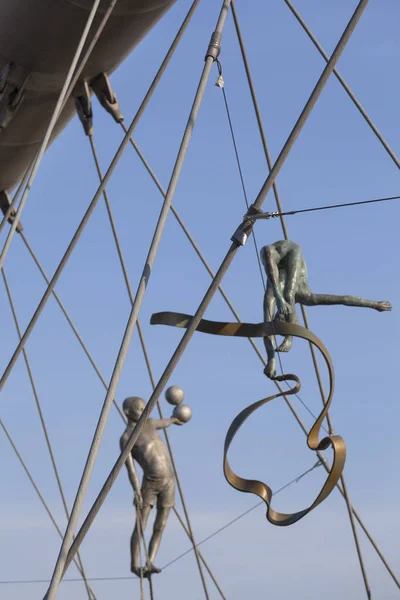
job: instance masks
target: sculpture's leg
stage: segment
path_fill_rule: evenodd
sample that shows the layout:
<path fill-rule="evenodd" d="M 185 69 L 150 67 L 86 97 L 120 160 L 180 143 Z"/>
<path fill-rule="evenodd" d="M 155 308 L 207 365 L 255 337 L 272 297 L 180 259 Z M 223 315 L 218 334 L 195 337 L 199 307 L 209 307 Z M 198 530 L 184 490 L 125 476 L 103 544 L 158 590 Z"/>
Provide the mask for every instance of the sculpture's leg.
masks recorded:
<path fill-rule="evenodd" d="M 268 378 L 273 378 L 276 374 L 276 366 L 275 353 L 273 341 L 276 343 L 276 339 L 271 336 L 263 337 L 264 344 L 267 354 L 268 361 L 264 371 Z M 264 315 L 264 322 L 268 322 L 273 320 L 276 306 L 276 302 L 273 290 L 269 280 L 268 279 L 267 288 L 264 295 L 263 313 Z"/>
<path fill-rule="evenodd" d="M 138 513 L 137 515 L 136 524 L 132 535 L 130 544 L 131 548 L 131 571 L 135 574 L 140 577 L 141 573 L 141 566 L 139 565 L 140 545 L 152 506 L 145 506 L 140 512 L 140 518 Z"/>
<path fill-rule="evenodd" d="M 302 252 L 300 247 L 295 247 L 288 252 L 285 265 L 286 277 L 284 291 L 284 300 L 290 305 L 291 313 L 295 313 L 295 306 L 296 294 L 299 288 L 300 278 L 304 276 L 303 271 L 303 261 Z"/>
<path fill-rule="evenodd" d="M 268 282 L 272 288 L 275 298 L 279 314 L 286 314 L 290 311 L 290 307 L 287 304 L 282 293 L 280 283 L 280 274 L 278 266 L 280 258 L 278 253 L 271 245 L 264 248 L 264 260 L 263 260 L 266 271 Z"/>
<path fill-rule="evenodd" d="M 297 300 L 298 302 L 307 306 L 330 305 L 341 305 L 357 307 L 362 307 L 374 309 L 380 312 L 389 311 L 393 308 L 390 303 L 385 301 L 372 301 L 357 297 L 346 295 L 345 296 L 326 294 L 315 294 L 310 292 L 303 294 L 297 294 Z"/>
<path fill-rule="evenodd" d="M 149 573 L 159 573 L 162 571 L 154 566 L 154 560 L 159 548 L 162 536 L 164 530 L 169 516 L 170 508 L 157 508 L 156 516 L 153 529 L 153 533 L 150 541 L 149 548 L 149 563 L 147 567 Z"/>

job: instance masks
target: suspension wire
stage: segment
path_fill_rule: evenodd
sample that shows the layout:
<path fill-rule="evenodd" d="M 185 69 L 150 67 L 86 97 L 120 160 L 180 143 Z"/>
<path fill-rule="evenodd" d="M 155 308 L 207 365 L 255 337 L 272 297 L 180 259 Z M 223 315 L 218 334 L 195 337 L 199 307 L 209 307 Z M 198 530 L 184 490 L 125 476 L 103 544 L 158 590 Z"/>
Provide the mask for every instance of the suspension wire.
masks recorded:
<path fill-rule="evenodd" d="M 128 129 L 129 135 L 125 136 L 113 158 L 109 166 L 102 183 L 97 190 L 63 257 L 56 270 L 44 294 L 13 355 L 0 380 L 0 391 L 4 386 L 21 351 L 33 329 L 54 287 L 66 264 L 100 198 L 124 151 L 131 135 L 140 119 L 152 96 L 184 33 L 194 13 L 193 4 L 169 49 L 144 98 L 137 112 Z M 196 7 L 198 3 L 194 3 Z"/>
<path fill-rule="evenodd" d="M 75 336 L 80 344 L 103 386 L 107 390 L 107 385 L 106 381 L 84 342 L 57 293 L 53 290 L 53 295 L 69 324 Z M 45 281 L 48 283 L 49 281 L 37 257 L 25 236 L 21 232 L 20 236 L 28 250 L 36 265 L 40 271 Z M 221 595 L 224 598 L 223 594 L 219 587 L 218 583 L 215 578 L 206 561 L 200 552 L 199 553 L 200 558 Z M 191 539 L 190 534 L 175 506 L 173 509 L 175 514 L 180 522 L 188 537 Z M 123 421 L 126 423 L 126 417 L 118 404 L 114 399 L 113 403 Z M 140 331 L 139 326 L 137 331 Z"/>
<path fill-rule="evenodd" d="M 94 0 L 93 4 L 73 58 L 62 89 L 59 96 L 43 140 L 35 157 L 34 162 L 18 207 L 6 240 L 0 255 L 0 268 L 2 267 L 13 237 L 20 219 L 22 211 L 25 205 L 37 173 L 42 159 L 59 116 L 62 105 L 67 96 L 68 89 L 72 79 L 81 54 L 89 33 L 90 29 L 97 14 L 101 0 Z"/>
<path fill-rule="evenodd" d="M 170 207 L 181 228 L 212 279 L 216 276 L 211 268 L 187 228 L 176 209 L 172 206 Z M 400 588 L 400 582 L 399 582 L 383 554 L 372 537 L 356 510 L 352 506 L 352 513 L 359 524 L 397 586 Z M 161 193 L 164 197 L 166 193 L 135 141 L 131 136 L 130 141 L 132 146 L 135 150 L 146 169 Z M 299 416 L 288 397 L 285 394 L 283 397 L 289 409 L 306 436 L 308 435 L 308 431 Z M 220 284 L 218 289 L 227 305 L 238 322 L 242 322 L 240 317 Z M 247 338 L 262 363 L 266 366 L 266 362 L 262 354 L 252 338 Z M 330 473 L 330 466 L 323 455 L 320 452 L 318 455 L 326 471 Z M 344 499 L 346 499 L 342 486 L 338 484 L 337 487 Z M 303 402 L 299 395 L 295 395 L 310 413 L 315 416 Z M 285 393 L 282 387 L 278 382 L 274 382 L 280 392 Z M 276 196 L 279 201 L 279 194 L 274 182 L 273 186 Z M 285 231 L 286 226 L 284 220 L 282 224 Z M 121 127 L 126 131 L 122 122 Z M 328 431 L 323 425 L 323 430 Z"/>
<path fill-rule="evenodd" d="M 249 204 L 244 181 L 243 171 L 240 160 L 236 138 L 234 131 L 233 123 L 225 89 L 225 83 L 223 80 L 223 73 L 222 66 L 219 60 L 217 60 L 218 71 L 221 79 L 222 77 L 222 85 L 218 85 L 222 90 L 225 107 L 232 139 L 235 154 L 240 178 L 244 196 L 246 206 L 249 210 Z M 256 257 L 261 277 L 264 293 L 266 293 L 266 284 L 261 263 L 259 249 L 256 238 L 255 232 L 253 229 L 253 239 Z M 316 420 L 316 416 L 303 400 L 297 392 L 295 395 L 300 402 L 310 415 Z M 276 351 L 281 374 L 282 376 L 284 373 L 283 360 L 279 351 Z M 273 327 L 274 315 L 269 313 L 269 319 Z M 277 339 L 274 331 L 273 339 L 277 347 Z M 323 424 L 322 427 L 326 433 L 330 433 Z M 286 386 L 290 388 L 289 382 L 285 382 Z M 276 183 L 274 189 L 277 189 Z"/>
<path fill-rule="evenodd" d="M 336 69 L 334 69 L 333 73 L 336 77 L 359 111 L 363 117 L 383 146 L 398 168 L 400 168 L 400 162 L 397 157 L 380 132 L 374 124 L 363 107 L 357 99 L 344 79 Z M 284 0 L 286 4 L 309 37 L 319 52 L 328 63 L 329 57 L 297 11 L 289 0 Z"/>
<path fill-rule="evenodd" d="M 13 440 L 2 419 L 0 419 L 0 426 L 4 433 L 13 450 L 19 461 L 29 480 L 40 500 L 51 521 L 58 533 L 61 538 L 63 537 L 63 533 L 42 494 L 35 481 L 19 451 Z M 78 561 L 74 557 L 74 563 L 76 567 L 80 573 L 83 578 L 84 574 Z M 80 582 L 83 580 L 80 578 L 76 580 Z M 90 577 L 85 579 L 89 581 Z"/>
<path fill-rule="evenodd" d="M 37 390 L 26 349 L 24 347 L 23 352 L 24 360 L 33 394 L 46 443 L 53 469 L 67 521 L 69 518 L 69 511 L 63 487 L 50 440 L 40 401 Z M 7 296 L 14 321 L 18 337 L 21 338 L 21 331 L 14 303 L 4 267 L 1 270 L 2 276 Z M 88 596 L 89 600 L 96 600 L 96 596 L 89 586 L 81 557 L 77 552 L 77 560 L 80 566 L 84 583 Z"/>
<path fill-rule="evenodd" d="M 253 505 L 252 507 L 241 513 L 236 517 L 222 526 L 200 541 L 196 546 L 197 548 L 215 537 L 230 527 L 262 505 L 264 501 L 260 501 Z M 274 497 L 292 485 L 297 483 L 306 476 L 322 464 L 319 459 L 313 466 L 294 479 L 293 479 L 274 492 Z M 47 583 L 51 580 L 47 579 L 48 580 L 0 580 L 0 585 L 28 584 L 43 583 Z M 116 576 L 114 577 L 96 577 L 88 579 L 91 581 L 106 581 L 129 580 L 135 579 L 135 577 L 129 576 Z M 164 565 L 162 569 L 163 571 L 173 564 L 177 562 L 194 550 L 194 548 L 189 548 L 189 549 Z M 70 583 L 80 581 L 75 578 L 66 578 L 62 580 L 65 583 Z"/>
<path fill-rule="evenodd" d="M 351 503 L 344 478 L 342 474 L 341 479 L 343 494 L 348 511 L 353 536 L 366 592 L 367 598 L 371 599 L 371 592 L 365 567 L 354 519 Z M 235 25 L 246 73 L 250 73 L 250 70 L 237 16 L 234 4 L 232 8 Z M 309 344 L 313 363 L 323 405 L 327 404 L 323 384 L 315 351 L 311 344 Z M 258 106 L 257 100 L 254 101 L 254 108 L 256 113 L 262 140 L 265 148 L 267 147 L 265 134 Z M 251 77 L 248 76 L 248 82 L 252 97 L 256 99 L 255 89 Z M 280 214 L 283 232 L 285 239 L 288 239 L 288 234 L 283 215 Z M 305 327 L 309 329 L 308 317 L 305 308 L 301 306 Z M 326 417 L 330 436 L 334 433 L 329 414 L 328 412 Z M 282 206 L 278 197 L 276 197 L 276 202 L 279 213 L 282 213 Z M 266 150 L 266 157 L 270 153 Z"/>
<path fill-rule="evenodd" d="M 68 555 L 77 541 L 72 542 L 72 535 L 77 523 L 100 444 L 105 428 L 111 406 L 125 360 L 129 349 L 130 343 L 151 273 L 152 268 L 166 222 L 172 197 L 176 187 L 194 126 L 206 86 L 213 61 L 213 56 L 208 56 L 205 63 L 183 138 L 171 179 L 167 196 L 162 206 L 136 293 L 135 300 L 127 323 L 104 402 L 83 473 L 77 492 L 74 504 L 54 571 L 51 584 L 46 595 L 46 600 L 54 600 L 57 589 L 68 565 Z M 108 181 L 106 174 L 95 197 L 104 191 Z M 126 146 L 129 140 L 126 135 L 122 147 Z M 139 435 L 140 431 L 140 420 L 135 430 Z M 129 130 L 129 135 L 132 134 L 134 121 Z M 224 19 L 220 18 L 220 30 Z M 225 18 L 227 9 L 222 11 Z M 126 458 L 121 466 L 125 463 Z"/>
<path fill-rule="evenodd" d="M 233 145 L 235 155 L 240 179 L 243 192 L 244 199 L 247 209 L 249 209 L 249 204 L 244 178 L 235 135 L 230 111 L 227 98 L 224 81 L 221 86 L 218 86 L 222 91 L 225 108 Z M 259 250 L 255 233 L 253 230 L 253 239 L 255 251 L 264 292 L 266 289 L 266 284 L 260 258 Z M 220 77 L 223 81 L 223 75 L 222 66 L 219 60 L 217 59 L 217 66 Z"/>
<path fill-rule="evenodd" d="M 160 395 L 179 361 L 223 278 L 230 266 L 241 243 L 237 241 L 234 234 L 232 243 L 217 272 L 215 277 L 199 305 L 161 377 L 158 382 L 154 391 L 145 407 L 137 425 L 128 439 L 125 447 L 118 457 L 80 529 L 75 540 L 71 545 L 65 564 L 66 568 L 82 542 L 88 531 L 125 462 L 128 455 L 134 446 Z M 330 75 L 369 0 L 360 1 L 334 50 L 330 60 L 323 71 L 294 127 L 283 147 L 273 168 L 261 188 L 254 204 L 255 209 L 260 209 L 266 196 L 285 161 Z M 231 0 L 225 0 L 214 35 L 219 37 Z M 171 200 L 176 184 L 180 163 L 181 150 L 177 162 L 167 194 L 167 199 Z M 207 55 L 199 91 L 202 89 L 209 73 L 214 59 L 212 54 Z M 196 101 L 191 112 L 186 130 L 189 135 L 193 127 L 198 107 Z M 184 141 L 181 148 L 183 152 L 188 144 Z M 242 232 L 239 225 L 238 235 Z M 183 139 L 188 141 L 186 133 Z"/>
<path fill-rule="evenodd" d="M 107 192 L 105 188 L 103 196 L 106 204 L 107 211 L 112 232 L 124 281 L 131 306 L 135 303 L 119 238 Z M 196 548 L 196 544 L 193 533 L 191 523 L 177 469 L 172 449 L 167 432 L 164 429 L 164 434 L 172 465 L 187 523 L 194 549 Z M 145 361 L 151 384 L 154 390 L 155 383 L 147 350 L 142 329 L 138 318 L 137 324 L 140 342 Z M 103 176 L 95 144 L 93 135 L 89 135 L 89 141 L 100 182 Z M 209 600 L 207 586 L 199 556 L 195 549 L 195 556 L 206 598 Z M 159 415 L 162 420 L 163 416 L 162 410 L 159 401 L 157 404 Z M 142 535 L 144 541 L 144 531 L 142 527 Z M 145 545 L 146 557 L 148 558 L 146 546 Z M 151 584 L 151 577 L 149 577 L 149 584 Z"/>
<path fill-rule="evenodd" d="M 354 206 L 376 203 L 391 201 L 400 199 L 400 196 L 392 196 L 390 197 L 386 197 L 374 199 L 359 201 L 338 204 L 332 205 L 328 205 L 320 207 L 313 207 L 302 209 L 295 210 L 291 211 L 270 213 L 264 213 L 260 215 L 255 215 L 254 218 L 256 221 L 264 216 L 269 218 L 269 214 L 272 217 L 278 217 L 290 216 L 302 213 L 306 213 L 325 210 L 332 209 Z"/>

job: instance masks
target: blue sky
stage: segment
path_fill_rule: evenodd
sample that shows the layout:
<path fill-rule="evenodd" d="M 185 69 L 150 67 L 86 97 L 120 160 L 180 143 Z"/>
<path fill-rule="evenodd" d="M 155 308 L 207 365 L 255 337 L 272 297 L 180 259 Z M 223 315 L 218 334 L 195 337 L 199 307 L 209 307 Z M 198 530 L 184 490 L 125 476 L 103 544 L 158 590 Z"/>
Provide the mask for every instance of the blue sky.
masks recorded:
<path fill-rule="evenodd" d="M 400 415 L 396 388 L 399 288 L 397 270 L 399 204 L 391 203 L 287 217 L 291 238 L 303 247 L 313 291 L 344 293 L 393 302 L 392 314 L 342 307 L 319 307 L 308 310 L 312 330 L 324 341 L 334 361 L 337 381 L 331 412 L 335 430 L 345 438 L 348 452 L 345 474 L 352 501 L 395 570 L 400 566 L 396 541 L 400 532 L 397 423 Z M 287 600 L 296 592 L 309 598 L 365 597 L 344 502 L 336 491 L 321 506 L 294 527 L 279 529 L 267 523 L 261 507 L 201 547 L 229 600 L 261 595 L 266 587 L 275 600 Z M 257 502 L 256 498 L 233 491 L 222 474 L 222 444 L 231 419 L 246 405 L 275 391 L 248 342 L 196 334 L 170 381 L 183 387 L 194 418 L 184 427 L 171 429 L 171 437 L 197 540 L 202 539 Z M 332 76 L 277 180 L 285 210 L 399 194 L 399 172 L 336 80 Z M 72 504 L 105 392 L 52 298 L 26 345 L 68 499 Z M 208 86 L 174 200 L 174 204 L 213 268 L 217 268 L 245 209 L 242 193 L 215 68 Z M 325 64 L 283 2 L 237 3 L 272 157 L 276 158 Z M 110 376 L 130 310 L 103 203 L 99 203 L 56 288 L 106 379 Z M 47 152 L 23 214 L 25 232 L 48 274 L 52 274 L 97 187 L 97 177 L 81 127 L 76 118 Z M 396 153 L 400 154 L 397 138 L 399 93 L 396 77 L 400 50 L 397 27 L 400 9 L 395 0 L 369 3 L 337 67 Z M 162 184 L 167 186 L 220 4 L 204 0 L 134 136 Z M 59 545 L 58 537 L 3 435 L 0 439 L 3 477 L 0 556 L 0 579 L 46 579 L 51 575 Z M 140 315 L 156 378 L 161 374 L 182 334 L 179 330 L 148 325 L 151 314 L 162 309 L 193 313 L 209 284 L 209 277 L 170 214 Z M 316 460 L 288 409 L 278 400 L 258 412 L 242 429 L 231 453 L 232 466 L 245 476 L 262 478 L 276 489 L 311 467 Z M 132 283 L 136 289 L 161 204 L 161 196 L 129 147 L 107 187 Z M 2 416 L 62 527 L 65 521 L 24 365 L 20 358 L 2 393 Z M 133 525 L 132 491 L 123 471 L 81 548 L 89 577 L 129 576 L 129 539 Z M 249 198 L 254 198 L 268 175 L 230 16 L 223 35 L 222 66 Z M 190 3 L 179 1 L 111 78 L 128 124 L 131 120 Z M 262 287 L 252 243 L 248 243 L 238 254 L 222 284 L 244 321 L 262 320 Z M 22 325 L 26 325 L 45 288 L 41 277 L 20 240 L 15 239 L 4 265 Z M 295 5 L 328 53 L 332 51 L 357 3 L 351 0 L 323 3 L 296 1 Z M 168 567 L 155 581 L 156 598 L 179 600 L 203 597 L 193 555 Z M 87 512 L 117 456 L 122 422 L 112 409 L 82 514 Z M 298 340 L 290 354 L 283 357 L 284 368 L 302 379 L 301 397 L 315 414 L 320 410 L 320 399 L 307 346 Z M 148 397 L 151 389 L 135 333 L 118 389 L 117 401 L 133 394 Z M 320 468 L 274 499 L 275 508 L 294 511 L 309 504 L 320 488 L 325 474 Z M 399 593 L 363 534 L 359 533 L 374 598 L 390 600 Z M 94 101 L 96 142 L 104 171 L 123 137 L 119 129 Z M 161 567 L 190 547 L 187 539 L 171 515 L 157 562 Z M 2 322 L 1 364 L 4 369 L 17 342 L 4 290 L 0 294 Z M 99 599 L 139 593 L 137 581 L 92 582 Z M 3 586 L 7 600 L 43 597 L 45 584 Z M 256 233 L 260 246 L 282 238 L 278 221 L 257 223 Z M 207 311 L 208 318 L 225 320 L 232 317 L 218 294 Z M 57 597 L 86 598 L 82 583 L 62 583 Z M 298 401 L 295 406 L 308 427 L 313 421 Z M 263 205 L 266 210 L 275 209 L 272 193 Z M 67 576 L 76 578 L 77 570 L 71 566 Z M 210 584 L 211 599 L 219 597 Z"/>

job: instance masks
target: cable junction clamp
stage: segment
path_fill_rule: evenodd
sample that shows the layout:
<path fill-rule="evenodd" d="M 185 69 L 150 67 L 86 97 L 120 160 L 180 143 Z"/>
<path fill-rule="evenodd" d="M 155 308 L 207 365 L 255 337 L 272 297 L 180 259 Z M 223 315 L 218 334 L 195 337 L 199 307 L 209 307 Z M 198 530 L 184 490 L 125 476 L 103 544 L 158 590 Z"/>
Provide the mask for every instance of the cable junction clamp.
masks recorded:
<path fill-rule="evenodd" d="M 244 246 L 246 243 L 252 231 L 253 225 L 256 218 L 260 215 L 264 214 L 253 204 L 249 206 L 248 210 L 243 219 L 243 221 L 237 229 L 231 238 L 231 241 L 239 245 Z"/>
<path fill-rule="evenodd" d="M 218 58 L 221 51 L 221 43 L 222 35 L 219 31 L 214 31 L 211 37 L 210 43 L 207 50 L 205 57 L 205 61 L 209 57 L 213 58 L 215 62 Z"/>

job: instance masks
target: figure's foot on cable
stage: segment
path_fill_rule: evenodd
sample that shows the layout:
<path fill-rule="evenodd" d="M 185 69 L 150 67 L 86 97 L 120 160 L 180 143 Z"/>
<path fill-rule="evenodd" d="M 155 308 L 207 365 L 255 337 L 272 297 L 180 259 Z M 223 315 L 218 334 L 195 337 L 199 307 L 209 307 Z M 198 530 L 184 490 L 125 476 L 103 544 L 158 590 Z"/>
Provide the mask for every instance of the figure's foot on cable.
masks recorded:
<path fill-rule="evenodd" d="M 131 565 L 131 572 L 138 576 L 139 577 L 145 577 L 145 569 L 141 567 L 135 565 Z"/>
<path fill-rule="evenodd" d="M 148 577 L 154 574 L 156 574 L 161 573 L 161 569 L 158 568 L 154 565 L 152 564 L 150 565 L 144 569 L 144 577 Z"/>
<path fill-rule="evenodd" d="M 382 301 L 376 303 L 375 309 L 380 312 L 386 311 L 390 311 L 392 310 L 392 306 L 390 302 L 386 301 Z"/>
<path fill-rule="evenodd" d="M 275 359 L 269 359 L 267 365 L 264 370 L 264 374 L 269 378 L 271 379 L 275 378 L 276 374 L 276 363 Z"/>
<path fill-rule="evenodd" d="M 281 344 L 277 349 L 277 352 L 289 352 L 290 348 L 291 349 L 293 341 L 293 337 L 291 336 L 286 336 Z"/>

